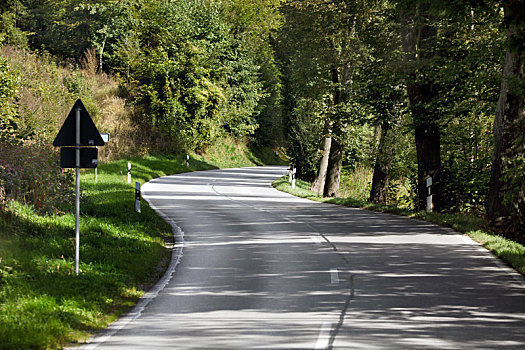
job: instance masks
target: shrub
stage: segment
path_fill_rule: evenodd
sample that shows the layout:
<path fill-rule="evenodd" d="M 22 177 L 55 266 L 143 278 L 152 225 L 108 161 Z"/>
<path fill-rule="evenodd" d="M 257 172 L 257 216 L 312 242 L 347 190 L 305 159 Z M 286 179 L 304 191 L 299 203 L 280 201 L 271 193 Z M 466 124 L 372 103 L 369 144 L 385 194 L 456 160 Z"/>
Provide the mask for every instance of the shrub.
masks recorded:
<path fill-rule="evenodd" d="M 9 141 L 0 143 L 0 206 L 5 207 L 8 201 L 15 200 L 30 204 L 39 212 L 44 213 L 59 212 L 72 203 L 73 193 L 71 189 L 73 182 L 73 173 L 60 169 L 58 161 L 58 153 L 50 146 L 36 140 L 27 140 L 19 142 Z"/>
<path fill-rule="evenodd" d="M 372 175 L 373 171 L 365 166 L 359 165 L 353 169 L 348 166 L 343 168 L 341 173 L 340 196 L 344 198 L 349 197 L 359 200 L 368 200 L 369 195 L 371 187 Z"/>
<path fill-rule="evenodd" d="M 8 137 L 15 137 L 18 131 L 20 122 L 17 110 L 16 95 L 18 91 L 20 83 L 20 78 L 10 67 L 7 60 L 0 56 L 0 139 Z"/>

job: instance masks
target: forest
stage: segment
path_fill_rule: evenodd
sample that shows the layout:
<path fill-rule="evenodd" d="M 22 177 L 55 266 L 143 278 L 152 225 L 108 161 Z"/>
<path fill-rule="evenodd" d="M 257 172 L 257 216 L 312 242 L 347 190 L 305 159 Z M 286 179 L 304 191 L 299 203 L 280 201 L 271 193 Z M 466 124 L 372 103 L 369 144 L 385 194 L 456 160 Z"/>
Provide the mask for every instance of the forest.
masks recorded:
<path fill-rule="evenodd" d="M 433 211 L 466 214 L 485 218 L 487 227 L 513 240 L 525 243 L 525 1 L 515 0 L 434 0 L 221 0 L 6 0 L 0 6 L 0 207 L 12 198 L 42 206 L 46 210 L 58 210 L 71 176 L 53 168 L 54 150 L 49 146 L 74 99 L 81 97 L 97 123 L 111 132 L 114 141 L 103 154 L 112 160 L 130 154 L 182 154 L 186 152 L 206 152 L 216 141 L 226 137 L 260 147 L 282 148 L 302 179 L 312 182 L 312 190 L 325 197 L 348 196 L 419 211 L 426 209 L 427 179 L 432 178 Z M 53 204 L 39 203 L 34 180 L 23 181 L 21 155 L 38 153 L 39 169 L 49 168 L 47 176 L 37 181 L 48 182 Z"/>

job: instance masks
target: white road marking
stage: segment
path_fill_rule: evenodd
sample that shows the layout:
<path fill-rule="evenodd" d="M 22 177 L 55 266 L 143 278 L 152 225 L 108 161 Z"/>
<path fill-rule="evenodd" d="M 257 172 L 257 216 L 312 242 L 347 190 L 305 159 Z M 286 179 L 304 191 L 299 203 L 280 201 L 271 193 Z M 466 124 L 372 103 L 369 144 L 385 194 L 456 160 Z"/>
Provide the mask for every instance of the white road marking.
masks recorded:
<path fill-rule="evenodd" d="M 317 236 L 310 236 L 310 237 L 313 242 L 317 244 L 321 244 L 322 243 L 321 239 Z"/>
<path fill-rule="evenodd" d="M 332 326 L 332 324 L 328 322 L 324 322 L 321 327 L 321 328 L 315 347 L 316 350 L 322 349 L 326 349 L 329 347 L 330 337 L 330 333 Z"/>
<path fill-rule="evenodd" d="M 330 270 L 331 279 L 331 283 L 333 284 L 337 284 L 341 281 L 339 281 L 338 270 L 335 268 Z"/>

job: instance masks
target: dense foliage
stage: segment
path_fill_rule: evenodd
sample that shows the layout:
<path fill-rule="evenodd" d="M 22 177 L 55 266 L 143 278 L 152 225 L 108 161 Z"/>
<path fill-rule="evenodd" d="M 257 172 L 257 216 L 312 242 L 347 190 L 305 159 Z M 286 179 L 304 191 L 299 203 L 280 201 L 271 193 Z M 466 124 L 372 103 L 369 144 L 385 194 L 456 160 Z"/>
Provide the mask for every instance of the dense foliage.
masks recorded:
<path fill-rule="evenodd" d="M 401 205 L 416 209 L 424 209 L 426 202 L 426 177 L 433 177 L 432 191 L 435 211 L 484 215 L 488 195 L 494 149 L 493 122 L 500 91 L 505 53 L 509 46 L 503 24 L 508 28 L 513 23 L 504 21 L 502 7 L 519 17 L 519 7 L 487 1 L 477 3 L 416 1 L 417 0 L 362 2 L 330 1 L 289 1 L 282 9 L 285 21 L 279 35 L 278 51 L 282 69 L 290 159 L 296 164 L 303 178 L 313 180 L 322 170 L 322 155 L 331 150 L 323 148 L 323 139 L 329 136 L 343 144 L 343 184 L 368 188 L 371 201 Z M 515 208 L 506 212 L 513 228 L 505 228 L 519 233 L 523 215 L 522 137 L 513 136 L 514 146 L 509 147 L 514 158 L 501 178 L 506 178 L 506 206 Z M 363 196 L 361 191 L 342 188 L 341 192 Z M 523 131 L 523 125 L 517 120 L 513 129 Z M 515 87 L 521 77 L 512 77 Z M 523 232 L 512 236 L 523 238 Z M 524 95 L 518 92 L 516 98 Z M 368 175 L 362 169 L 369 169 Z"/>
<path fill-rule="evenodd" d="M 275 145 L 281 139 L 279 105 L 280 94 L 278 74 L 269 42 L 270 32 L 280 24 L 276 9 L 278 1 L 262 1 L 249 4 L 243 1 L 214 2 L 205 0 L 167 1 L 143 0 L 51 1 L 12 0 L 0 5 L 0 40 L 2 44 L 0 62 L 0 137 L 9 142 L 1 146 L 9 151 L 5 155 L 28 152 L 27 143 L 50 144 L 74 100 L 81 98 L 101 132 L 110 132 L 112 141 L 100 151 L 104 159 L 155 152 L 174 153 L 205 150 L 223 137 L 232 137 L 241 141 L 247 138 L 262 146 Z M 56 154 L 47 146 L 38 152 L 50 165 L 41 168 L 45 178 L 52 178 L 56 172 Z M 2 180 L 3 197 L 28 201 L 30 190 L 23 186 L 21 195 L 14 195 L 10 178 Z M 32 173 L 32 164 L 20 161 L 26 174 Z M 264 26 L 259 25 L 262 18 L 266 18 Z"/>
<path fill-rule="evenodd" d="M 73 193 L 71 186 L 73 177 L 71 172 L 64 171 L 58 167 L 58 153 L 48 145 L 33 141 L 25 141 L 16 143 L 5 141 L 0 144 L 0 211 L 5 206 L 8 199 L 32 204 L 38 212 L 57 212 L 62 211 L 72 203 Z"/>
<path fill-rule="evenodd" d="M 332 197 L 340 193 L 358 193 L 375 202 L 403 205 L 417 210 L 426 207 L 426 177 L 433 177 L 434 210 L 482 215 L 488 207 L 490 224 L 505 223 L 503 230 L 516 230 L 523 215 L 523 138 L 509 130 L 523 130 L 522 118 L 514 118 L 502 107 L 495 111 L 498 100 L 512 95 L 512 101 L 523 100 L 523 75 L 509 69 L 502 78 L 506 57 L 514 57 L 515 67 L 521 66 L 522 1 L 439 2 L 426 0 L 380 1 L 182 0 L 98 0 L 94 1 L 72 0 L 48 1 L 12 0 L 1 5 L 0 29 L 3 45 L 34 50 L 90 72 L 113 74 L 119 80 L 113 107 L 125 104 L 127 124 L 114 136 L 132 135 L 137 148 L 146 153 L 154 149 L 164 151 L 205 150 L 226 134 L 263 145 L 281 143 L 286 134 L 287 153 L 302 177 L 324 185 L 315 191 Z M 28 95 L 20 84 L 20 72 L 3 59 L 0 64 L 2 127 L 4 134 L 17 132 L 21 138 L 44 134 L 37 118 L 26 117 L 39 108 L 25 108 Z M 63 77 L 67 97 L 93 95 L 80 74 Z M 98 110 L 99 101 L 94 95 L 91 105 L 96 116 L 109 114 Z M 340 184 L 365 188 L 339 190 Z"/>
<path fill-rule="evenodd" d="M 452 214 L 466 214 L 479 225 L 484 215 L 486 226 L 516 241 L 525 242 L 525 2 L 521 0 L 481 1 L 375 0 L 8 0 L 0 2 L 0 265 L 0 344 L 12 341 L 14 347 L 53 347 L 87 335 L 85 331 L 104 326 L 141 294 L 135 287 L 156 273 L 155 266 L 166 252 L 163 246 L 167 231 L 151 211 L 142 213 L 148 218 L 134 216 L 127 185 L 123 184 L 124 157 L 143 156 L 138 165 L 141 181 L 170 172 L 254 163 L 254 155 L 248 152 L 236 159 L 241 144 L 249 143 L 250 148 L 284 145 L 301 178 L 314 183 L 297 182 L 308 197 L 307 185 L 319 195 L 350 198 L 321 199 L 335 203 L 354 203 L 376 209 L 395 204 L 394 213 L 425 209 L 427 191 L 426 180 L 431 176 L 434 208 L 443 219 Z M 58 168 L 58 152 L 49 146 L 76 98 L 81 98 L 100 131 L 111 133 L 111 141 L 99 151 L 103 160 L 120 160 L 100 168 L 108 173 L 100 178 L 104 186 L 88 185 L 83 197 L 85 263 L 80 278 L 72 278 L 71 216 L 62 212 L 71 202 L 72 173 Z M 143 157 L 153 153 L 180 156 L 174 160 Z M 217 146 L 223 137 L 233 140 L 223 149 Z M 180 155 L 193 154 L 189 169 Z M 170 169 L 156 170 L 157 164 L 171 164 Z M 273 151 L 266 154 L 267 160 L 276 161 Z M 510 254 L 523 257 L 523 248 Z M 197 154 L 206 151 L 209 159 Z M 422 217 L 435 215 L 419 212 Z"/>
<path fill-rule="evenodd" d="M 253 135 L 260 125 L 266 126 L 261 135 L 278 137 L 271 122 L 275 120 L 274 112 L 278 110 L 278 82 L 272 74 L 275 70 L 269 42 L 269 31 L 278 25 L 274 3 L 266 1 L 249 5 L 240 0 L 219 2 L 204 0 L 170 1 L 140 0 L 109 0 L 85 1 L 76 0 L 42 1 L 21 0 L 12 3 L 11 13 L 19 20 L 19 27 L 27 33 L 29 48 L 45 50 L 64 60 L 79 64 L 89 55 L 95 58 L 95 70 L 115 73 L 121 80 L 121 92 L 136 108 L 136 121 L 151 132 L 149 142 L 158 141 L 162 150 L 189 149 L 204 149 L 216 139 L 228 133 L 240 138 Z M 255 23 L 263 22 L 268 23 L 263 30 L 254 31 Z"/>

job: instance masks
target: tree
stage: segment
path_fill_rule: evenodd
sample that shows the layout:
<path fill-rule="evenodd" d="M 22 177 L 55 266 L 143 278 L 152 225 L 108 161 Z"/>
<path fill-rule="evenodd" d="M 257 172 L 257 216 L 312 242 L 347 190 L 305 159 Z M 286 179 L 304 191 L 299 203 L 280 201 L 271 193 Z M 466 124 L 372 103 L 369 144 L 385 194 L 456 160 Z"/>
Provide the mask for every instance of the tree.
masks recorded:
<path fill-rule="evenodd" d="M 407 92 L 410 108 L 415 129 L 415 137 L 418 167 L 418 208 L 422 210 L 425 206 L 427 193 L 426 180 L 429 176 L 433 178 L 433 190 L 438 194 L 435 201 L 435 207 L 439 210 L 440 197 L 441 153 L 440 147 L 441 141 L 441 133 L 439 123 L 439 115 L 431 104 L 437 97 L 439 88 L 437 83 L 428 76 L 427 70 L 432 68 L 432 62 L 436 55 L 437 29 L 435 25 L 430 3 L 426 0 L 410 1 L 402 6 L 401 13 L 402 37 L 402 45 L 407 65 Z"/>
<path fill-rule="evenodd" d="M 306 105 L 318 107 L 317 113 L 310 113 L 321 117 L 324 131 L 318 137 L 323 140 L 324 149 L 321 153 L 317 176 L 313 189 L 324 195 L 335 196 L 338 191 L 346 132 L 349 125 L 360 118 L 354 114 L 356 110 L 353 102 L 352 77 L 360 53 L 359 34 L 368 20 L 368 8 L 365 3 L 360 1 L 350 3 L 338 0 L 334 1 L 293 1 L 282 8 L 286 21 L 281 38 L 283 45 L 281 52 L 285 55 L 282 59 L 286 64 L 285 72 L 290 72 L 290 78 L 293 82 L 286 88 L 294 90 L 289 96 L 296 100 L 306 98 L 317 102 Z M 291 110 L 292 118 L 295 111 Z M 292 102 L 289 106 L 297 105 Z"/>
<path fill-rule="evenodd" d="M 0 41 L 5 44 L 17 46 L 25 48 L 28 46 L 27 35 L 20 27 L 20 19 L 23 15 L 25 11 L 25 8 L 20 0 L 12 0 L 10 1 L 6 1 L 0 4 Z"/>
<path fill-rule="evenodd" d="M 507 44 L 501 89 L 494 122 L 494 156 L 486 214 L 487 219 L 494 225 L 513 230 L 514 234 L 508 232 L 507 235 L 516 235 L 523 242 L 525 238 L 523 225 L 524 219 L 525 199 L 523 173 L 523 164 L 525 156 L 525 141 L 523 135 L 525 128 L 525 17 L 525 2 L 521 0 L 507 0 L 503 2 L 504 16 L 504 22 L 507 38 Z"/>
<path fill-rule="evenodd" d="M 399 20 L 396 14 L 394 2 L 380 0 L 372 10 L 370 21 L 362 35 L 362 41 L 365 48 L 359 70 L 355 75 L 356 85 L 356 98 L 370 111 L 371 117 L 370 124 L 375 126 L 379 131 L 379 142 L 376 150 L 372 182 L 369 200 L 376 203 L 387 204 L 390 181 L 390 170 L 394 159 L 396 147 L 396 139 L 401 118 L 406 109 L 406 88 L 403 81 L 402 69 L 400 64 L 401 58 L 400 52 L 401 46 L 399 27 Z"/>

